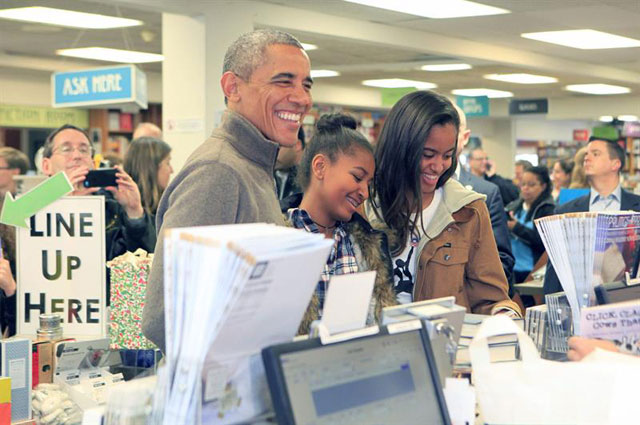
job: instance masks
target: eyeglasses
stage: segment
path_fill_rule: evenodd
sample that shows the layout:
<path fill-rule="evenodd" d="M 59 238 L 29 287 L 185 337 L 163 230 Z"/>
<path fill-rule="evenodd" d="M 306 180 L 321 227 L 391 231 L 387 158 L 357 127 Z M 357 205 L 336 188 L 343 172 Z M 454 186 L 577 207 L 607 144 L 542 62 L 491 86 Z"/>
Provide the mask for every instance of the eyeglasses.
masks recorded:
<path fill-rule="evenodd" d="M 65 144 L 53 150 L 54 153 L 60 154 L 64 156 L 71 156 L 76 149 L 80 155 L 85 156 L 93 156 L 93 149 L 91 146 L 84 144 L 77 147 L 70 145 Z"/>

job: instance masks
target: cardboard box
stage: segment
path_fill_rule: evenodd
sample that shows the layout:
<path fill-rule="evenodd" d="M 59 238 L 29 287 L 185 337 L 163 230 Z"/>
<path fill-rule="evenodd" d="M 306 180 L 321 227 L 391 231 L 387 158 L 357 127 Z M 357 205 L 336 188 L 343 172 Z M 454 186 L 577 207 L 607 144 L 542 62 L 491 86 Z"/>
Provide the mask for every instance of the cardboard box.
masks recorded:
<path fill-rule="evenodd" d="M 34 388 L 41 383 L 53 383 L 53 341 L 34 341 L 32 347 L 32 388 Z"/>
<path fill-rule="evenodd" d="M 0 340 L 0 353 L 1 375 L 11 377 L 11 418 L 13 422 L 32 418 L 31 401 L 32 359 L 32 343 L 30 339 L 16 338 L 9 338 L 11 339 Z"/>

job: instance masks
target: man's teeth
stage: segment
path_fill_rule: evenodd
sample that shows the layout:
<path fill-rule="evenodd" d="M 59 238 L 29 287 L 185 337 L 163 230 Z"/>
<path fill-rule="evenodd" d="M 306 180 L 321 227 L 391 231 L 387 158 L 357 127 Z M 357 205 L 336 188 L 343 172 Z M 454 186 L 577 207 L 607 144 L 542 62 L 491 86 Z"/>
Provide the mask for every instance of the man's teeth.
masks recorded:
<path fill-rule="evenodd" d="M 294 122 L 299 122 L 301 117 L 301 114 L 297 113 L 279 112 L 278 111 L 277 116 L 282 119 Z"/>

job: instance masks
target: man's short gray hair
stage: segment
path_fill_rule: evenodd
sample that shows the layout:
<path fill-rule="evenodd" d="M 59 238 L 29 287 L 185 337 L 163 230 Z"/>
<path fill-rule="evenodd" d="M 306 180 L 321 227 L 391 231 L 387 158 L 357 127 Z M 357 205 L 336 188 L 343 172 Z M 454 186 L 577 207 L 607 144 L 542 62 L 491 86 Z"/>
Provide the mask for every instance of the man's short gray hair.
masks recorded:
<path fill-rule="evenodd" d="M 276 44 L 281 44 L 288 45 L 303 49 L 301 43 L 292 35 L 278 30 L 268 29 L 260 29 L 241 35 L 228 49 L 224 58 L 223 73 L 230 71 L 246 81 L 249 80 L 255 69 L 264 63 L 265 59 L 265 51 L 268 46 Z"/>

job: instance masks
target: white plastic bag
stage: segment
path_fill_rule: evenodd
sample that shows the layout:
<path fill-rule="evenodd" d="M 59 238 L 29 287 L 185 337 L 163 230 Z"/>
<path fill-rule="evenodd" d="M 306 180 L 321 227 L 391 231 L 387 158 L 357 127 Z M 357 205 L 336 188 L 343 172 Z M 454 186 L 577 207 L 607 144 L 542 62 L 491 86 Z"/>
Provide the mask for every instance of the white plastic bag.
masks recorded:
<path fill-rule="evenodd" d="M 640 423 L 640 404 L 637 400 L 637 386 L 640 382 L 640 360 L 616 353 L 596 358 L 580 362 L 557 362 L 541 359 L 531 339 L 510 319 L 504 316 L 493 316 L 484 321 L 470 346 L 470 354 L 477 400 L 485 423 L 493 425 L 527 425 L 531 424 L 544 425 L 611 425 Z M 490 363 L 487 337 L 513 332 L 518 336 L 522 361 Z"/>

